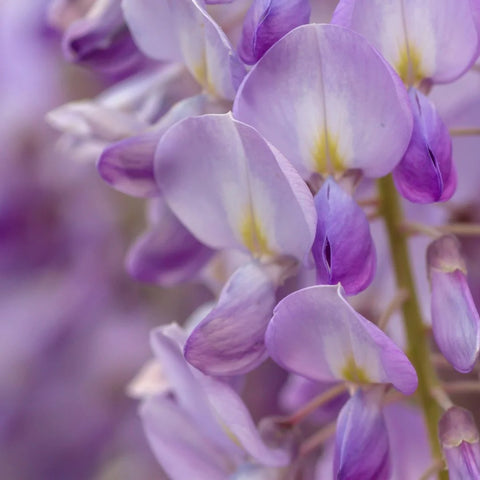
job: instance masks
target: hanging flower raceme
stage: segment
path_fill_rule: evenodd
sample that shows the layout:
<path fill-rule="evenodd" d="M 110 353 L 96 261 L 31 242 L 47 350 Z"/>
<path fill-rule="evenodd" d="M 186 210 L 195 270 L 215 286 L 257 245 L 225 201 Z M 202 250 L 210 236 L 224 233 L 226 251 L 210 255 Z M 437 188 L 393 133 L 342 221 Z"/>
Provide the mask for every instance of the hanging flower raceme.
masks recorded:
<path fill-rule="evenodd" d="M 439 348 L 447 360 L 453 365 L 455 369 L 463 373 L 471 371 L 477 359 L 480 348 L 480 318 L 467 283 L 465 263 L 461 255 L 458 240 L 452 235 L 441 237 L 430 244 L 427 251 L 427 263 L 431 289 L 431 304 L 432 326 L 435 339 Z"/>

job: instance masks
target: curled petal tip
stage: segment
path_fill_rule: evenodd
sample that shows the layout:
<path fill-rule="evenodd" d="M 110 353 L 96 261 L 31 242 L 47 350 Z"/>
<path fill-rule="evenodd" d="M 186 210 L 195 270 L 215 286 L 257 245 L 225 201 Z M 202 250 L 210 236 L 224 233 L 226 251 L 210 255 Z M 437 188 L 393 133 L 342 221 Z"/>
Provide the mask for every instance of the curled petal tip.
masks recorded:
<path fill-rule="evenodd" d="M 254 0 L 245 18 L 239 48 L 239 54 L 243 61 L 248 64 L 255 64 L 273 44 L 290 31 L 296 27 L 309 22 L 311 8 L 308 0 Z"/>

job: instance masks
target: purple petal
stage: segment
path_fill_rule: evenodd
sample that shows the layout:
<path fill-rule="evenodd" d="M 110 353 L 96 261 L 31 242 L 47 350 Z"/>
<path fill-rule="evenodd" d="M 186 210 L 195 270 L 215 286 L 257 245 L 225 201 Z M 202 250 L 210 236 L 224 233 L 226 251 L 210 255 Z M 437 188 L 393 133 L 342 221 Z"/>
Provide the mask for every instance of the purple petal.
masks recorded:
<path fill-rule="evenodd" d="M 125 19 L 139 48 L 148 56 L 161 61 L 178 61 L 182 59 L 179 43 L 176 34 L 169 5 L 167 0 L 122 0 L 122 7 Z"/>
<path fill-rule="evenodd" d="M 336 443 L 334 465 L 334 477 L 338 480 L 389 480 L 391 471 L 388 434 L 381 406 L 383 391 L 379 388 L 369 391 L 358 390 L 342 409 L 337 420 Z"/>
<path fill-rule="evenodd" d="M 192 422 L 204 436 L 206 442 L 212 443 L 230 457 L 230 462 L 236 464 L 245 456 L 244 451 L 264 465 L 278 466 L 287 464 L 290 457 L 289 451 L 282 447 L 269 447 L 262 439 L 247 408 L 240 397 L 230 385 L 214 378 L 206 376 L 186 363 L 181 351 L 184 340 L 185 334 L 177 325 L 173 324 L 165 327 L 158 328 L 152 332 L 151 340 L 153 350 L 165 376 L 170 382 L 172 392 L 185 417 L 190 418 Z"/>
<path fill-rule="evenodd" d="M 301 261 L 310 249 L 314 236 L 315 214 L 311 194 L 291 166 L 252 128 L 235 120 L 228 115 L 209 115 L 187 119 L 173 126 L 161 139 L 156 154 L 155 176 L 165 198 L 173 212 L 188 229 L 204 244 L 216 249 L 234 248 L 249 252 L 258 257 L 275 257 L 279 255 L 290 255 Z"/>
<path fill-rule="evenodd" d="M 103 180 L 121 192 L 137 197 L 143 197 L 145 198 L 159 196 L 160 192 L 154 177 L 153 164 L 154 153 L 161 133 L 157 132 L 150 132 L 125 139 L 111 145 L 105 149 L 99 159 L 97 166 L 99 173 Z"/>
<path fill-rule="evenodd" d="M 283 299 L 277 306 L 266 333 L 266 344 L 269 353 L 276 362 L 286 369 L 311 379 L 325 382 L 338 380 L 349 381 L 356 383 L 392 383 L 398 390 L 407 395 L 413 393 L 417 386 L 417 378 L 415 370 L 403 352 L 378 328 L 355 311 L 343 298 L 340 286 L 314 286 L 296 292 Z"/>
<path fill-rule="evenodd" d="M 233 470 L 229 457 L 210 441 L 203 431 L 199 428 L 171 398 L 163 396 L 146 400 L 141 407 L 140 413 L 149 443 L 159 463 L 172 480 L 184 480 L 188 478 L 203 480 L 225 480 Z"/>
<path fill-rule="evenodd" d="M 240 88 L 234 104 L 234 116 L 255 127 L 264 137 L 281 151 L 306 180 L 315 172 L 326 174 L 351 168 L 363 170 L 366 175 L 376 177 L 389 173 L 400 160 L 410 140 L 412 121 L 407 94 L 399 79 L 375 50 L 360 35 L 335 25 L 312 25 L 299 26 L 273 45 L 252 69 Z"/>
<path fill-rule="evenodd" d="M 424 78 L 435 83 L 444 83 L 453 81 L 469 69 L 478 55 L 478 38 L 477 29 L 470 0 L 423 0 L 419 2 L 401 2 L 394 0 L 377 1 L 363 0 L 341 0 L 331 22 L 351 28 L 365 36 L 382 54 L 409 86 L 417 84 Z"/>
<path fill-rule="evenodd" d="M 450 480 L 476 479 L 480 478 L 480 453 L 479 434 L 473 416 L 468 410 L 454 406 L 445 412 L 439 423 L 439 436 L 447 462 Z"/>
<path fill-rule="evenodd" d="M 387 426 L 389 437 L 390 451 L 393 453 L 391 458 L 393 470 L 391 480 L 419 479 L 432 464 L 434 460 L 431 453 L 427 429 L 422 412 L 418 407 L 410 404 L 397 402 L 392 404 L 385 405 L 383 412 Z M 435 477 L 431 476 L 430 480 Z"/>
<path fill-rule="evenodd" d="M 471 371 L 477 359 L 480 348 L 480 318 L 467 283 L 466 274 L 463 261 L 460 256 L 458 241 L 452 236 L 445 236 L 434 241 L 427 250 L 427 260 L 431 285 L 431 304 L 432 326 L 435 339 L 440 350 L 448 361 L 453 365 L 455 369 L 463 373 Z"/>
<path fill-rule="evenodd" d="M 221 376 L 241 374 L 250 371 L 264 361 L 267 356 L 264 340 L 265 331 L 275 303 L 275 290 L 269 278 L 255 264 L 248 264 L 234 273 L 223 289 L 217 305 L 195 329 L 190 336 L 185 346 L 185 358 L 193 365 L 207 374 Z"/>
<path fill-rule="evenodd" d="M 294 28 L 304 24 L 309 23 L 311 8 L 308 0 L 254 0 L 248 11 L 244 21 L 242 35 L 239 46 L 239 54 L 243 61 L 248 64 L 255 64 L 273 44 Z"/>
<path fill-rule="evenodd" d="M 171 390 L 179 406 L 196 422 L 203 433 L 218 445 L 224 445 L 226 435 L 220 427 L 215 416 L 212 411 L 206 392 L 191 368 L 185 360 L 182 350 L 186 334 L 176 323 L 155 329 L 151 333 L 150 340 L 152 349 L 165 377 L 169 381 Z"/>
<path fill-rule="evenodd" d="M 288 464 L 291 455 L 287 448 L 279 447 L 271 447 L 266 444 L 260 435 L 258 430 L 255 425 L 249 412 L 240 396 L 235 391 L 235 390 L 225 383 L 215 380 L 210 377 L 205 377 L 204 380 L 205 389 L 212 406 L 221 422 L 233 438 L 244 448 L 247 453 L 261 464 L 269 466 L 284 466 Z"/>
<path fill-rule="evenodd" d="M 204 88 L 209 93 L 222 98 L 233 100 L 236 91 L 246 72 L 243 64 L 233 50 L 227 37 L 201 5 L 200 0 L 168 0 L 173 21 L 185 64 L 195 78 Z"/>
<path fill-rule="evenodd" d="M 375 249 L 370 233 L 369 224 L 364 212 L 356 203 L 330 176 L 316 195 L 314 199 L 318 217 L 316 237 L 312 248 L 317 270 L 317 283 L 335 285 L 340 282 L 348 295 L 356 294 L 365 289 L 371 282 L 375 273 L 376 261 Z"/>
<path fill-rule="evenodd" d="M 449 200 L 455 191 L 457 180 L 456 170 L 452 160 L 452 141 L 447 128 L 436 111 L 435 106 L 421 93 L 412 87 L 409 92 L 414 121 L 412 136 L 410 143 L 404 156 L 393 172 L 393 177 L 397 188 L 402 195 L 409 200 L 416 203 L 427 203 Z"/>
<path fill-rule="evenodd" d="M 129 251 L 127 258 L 127 270 L 135 279 L 146 282 L 150 282 L 166 286 L 171 286 L 194 279 L 196 275 L 210 259 L 214 252 L 196 239 L 178 220 L 167 207 L 163 207 L 159 220 L 137 239 Z"/>

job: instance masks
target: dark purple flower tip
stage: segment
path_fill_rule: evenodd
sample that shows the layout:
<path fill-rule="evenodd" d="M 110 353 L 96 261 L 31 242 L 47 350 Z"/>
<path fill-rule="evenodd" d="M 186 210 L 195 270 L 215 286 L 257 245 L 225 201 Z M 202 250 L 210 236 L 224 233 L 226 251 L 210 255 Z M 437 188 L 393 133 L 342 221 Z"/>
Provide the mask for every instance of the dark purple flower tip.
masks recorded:
<path fill-rule="evenodd" d="M 117 190 L 135 197 L 150 197 L 159 196 L 160 192 L 155 180 L 153 167 L 155 150 L 160 136 L 152 132 L 128 138 L 110 145 L 103 152 L 98 162 L 97 167 L 101 178 Z"/>
<path fill-rule="evenodd" d="M 430 244 L 427 250 L 427 264 L 431 287 L 431 312 L 433 333 L 437 344 L 441 352 L 457 371 L 464 373 L 471 371 L 477 359 L 480 348 L 480 318 L 474 302 L 467 282 L 465 264 L 461 255 L 458 241 L 452 236 L 443 236 Z"/>
<path fill-rule="evenodd" d="M 356 203 L 330 176 L 314 198 L 315 205 L 318 217 L 316 235 L 312 250 L 317 270 L 317 281 L 321 284 L 335 285 L 340 282 L 348 295 L 359 293 L 371 283 L 375 272 L 376 262 L 375 248 L 370 233 L 369 224 L 364 212 Z"/>
<path fill-rule="evenodd" d="M 477 429 L 472 415 L 468 410 L 455 406 L 447 410 L 441 418 L 439 424 L 439 436 L 448 466 L 450 480 L 455 480 L 480 479 L 480 454 L 479 433 Z"/>
<path fill-rule="evenodd" d="M 344 406 L 338 417 L 335 445 L 334 478 L 338 480 L 386 480 L 390 478 L 391 468 L 389 450 L 389 441 L 387 429 L 382 410 L 383 388 L 375 388 L 364 391 L 360 388 Z"/>
<path fill-rule="evenodd" d="M 393 177 L 397 188 L 402 196 L 415 203 L 425 203 L 445 201 L 451 198 L 455 191 L 457 182 L 456 170 L 452 160 L 452 144 L 450 135 L 447 128 L 438 114 L 434 106 L 424 95 L 414 88 L 410 88 L 409 95 L 414 121 L 412 136 L 408 147 L 401 161 L 393 171 Z"/>
<path fill-rule="evenodd" d="M 92 8 L 86 16 L 75 21 L 66 29 L 62 42 L 63 51 L 67 60 L 77 63 L 85 63 L 97 69 L 112 73 L 119 73 L 126 72 L 141 64 L 145 59 L 136 46 L 124 21 L 120 3 L 110 1 L 98 8 Z"/>
<path fill-rule="evenodd" d="M 244 21 L 241 40 L 239 46 L 239 54 L 242 60 L 248 64 L 255 64 L 271 46 L 291 30 L 301 25 L 309 23 L 311 8 L 308 0 L 255 0 L 248 11 Z"/>
<path fill-rule="evenodd" d="M 271 317 L 275 301 L 275 289 L 270 280 L 262 270 L 252 262 L 242 267 L 235 272 L 222 290 L 217 305 L 194 330 L 188 339 L 185 348 L 185 357 L 189 363 L 205 373 L 211 375 L 223 376 L 247 373 L 266 359 L 267 355 L 264 339 L 268 321 Z"/>

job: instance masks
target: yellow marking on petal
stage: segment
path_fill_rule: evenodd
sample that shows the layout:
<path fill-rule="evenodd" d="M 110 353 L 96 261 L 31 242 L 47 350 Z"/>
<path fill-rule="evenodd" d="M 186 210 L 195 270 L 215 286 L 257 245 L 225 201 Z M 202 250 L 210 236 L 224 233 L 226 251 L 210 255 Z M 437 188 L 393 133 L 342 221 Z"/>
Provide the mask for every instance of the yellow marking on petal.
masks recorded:
<path fill-rule="evenodd" d="M 367 373 L 362 368 L 358 366 L 353 356 L 350 356 L 341 372 L 342 377 L 347 381 L 359 384 L 372 383 L 372 382 L 369 378 Z"/>
<path fill-rule="evenodd" d="M 314 159 L 317 172 L 321 174 L 332 174 L 336 172 L 343 172 L 345 169 L 343 160 L 339 152 L 338 143 L 338 139 L 327 133 L 322 132 L 317 138 L 312 149 L 312 155 Z"/>
<path fill-rule="evenodd" d="M 206 52 L 203 52 L 201 61 L 197 63 L 193 69 L 192 73 L 194 77 L 200 85 L 204 88 L 205 92 L 210 94 L 214 96 L 217 96 L 216 88 L 211 79 L 206 57 Z"/>
<path fill-rule="evenodd" d="M 241 236 L 243 243 L 255 256 L 259 257 L 263 255 L 271 255 L 272 253 L 268 246 L 268 241 L 261 224 L 255 215 L 252 208 L 250 206 L 241 224 L 240 229 Z"/>
<path fill-rule="evenodd" d="M 403 82 L 407 87 L 418 85 L 425 76 L 422 69 L 422 61 L 421 56 L 418 50 L 410 45 L 405 45 L 401 51 L 399 58 L 396 64 L 396 70 Z"/>

